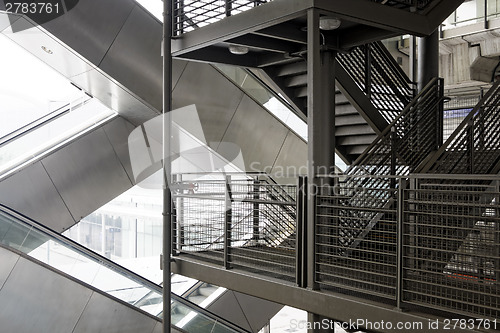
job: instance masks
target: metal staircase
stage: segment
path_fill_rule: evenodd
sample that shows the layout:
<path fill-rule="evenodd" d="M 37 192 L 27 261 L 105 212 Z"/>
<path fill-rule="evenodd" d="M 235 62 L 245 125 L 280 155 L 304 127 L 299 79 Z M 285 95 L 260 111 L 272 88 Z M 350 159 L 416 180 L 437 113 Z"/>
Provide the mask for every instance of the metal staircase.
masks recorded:
<path fill-rule="evenodd" d="M 339 53 L 337 57 L 336 74 L 337 89 L 336 94 L 335 120 L 336 146 L 337 151 L 349 164 L 356 160 L 373 141 L 397 116 L 414 97 L 414 91 L 412 83 L 381 42 L 377 42 L 353 48 L 349 53 Z M 301 58 L 297 58 L 294 62 L 276 63 L 261 68 L 265 73 L 276 85 L 278 90 L 284 94 L 297 111 L 307 116 L 307 62 Z"/>

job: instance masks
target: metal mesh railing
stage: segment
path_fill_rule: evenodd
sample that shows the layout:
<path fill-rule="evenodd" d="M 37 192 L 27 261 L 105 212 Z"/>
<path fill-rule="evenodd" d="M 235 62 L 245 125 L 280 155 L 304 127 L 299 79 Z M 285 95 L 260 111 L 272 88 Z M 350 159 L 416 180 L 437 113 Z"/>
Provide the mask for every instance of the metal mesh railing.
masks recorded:
<path fill-rule="evenodd" d="M 376 140 L 353 165 L 346 171 L 345 188 L 359 188 L 363 191 L 352 191 L 350 196 L 339 197 L 338 204 L 347 208 L 338 219 L 339 228 L 343 230 L 343 236 L 338 240 L 344 256 L 348 254 L 359 245 L 359 239 L 367 236 L 378 222 L 379 210 L 388 209 L 392 204 L 392 193 L 397 187 L 394 178 L 383 176 L 405 175 L 412 171 L 433 151 L 439 146 L 439 139 L 442 135 L 440 123 L 442 111 L 442 96 L 443 80 L 435 79 L 422 91 L 416 99 L 409 104 L 401 114 Z M 376 175 L 380 177 L 365 177 L 366 175 Z"/>
<path fill-rule="evenodd" d="M 425 9 L 433 0 L 380 0 L 372 0 L 372 1 L 386 5 L 393 6 L 399 8 L 407 9 L 408 8 L 415 8 L 419 10 Z"/>
<path fill-rule="evenodd" d="M 277 185 L 270 178 L 260 175 L 253 177 L 241 175 L 232 175 L 209 180 L 205 179 L 184 180 L 175 184 L 180 190 L 175 195 L 177 211 L 175 226 L 176 241 L 174 247 L 178 252 L 193 255 L 227 267 L 236 267 L 290 280 L 295 279 L 296 223 L 296 186 Z"/>
<path fill-rule="evenodd" d="M 435 156 L 433 160 L 429 161 L 423 171 L 428 171 L 432 173 L 482 174 L 493 173 L 498 173 L 500 160 L 500 151 L 499 147 L 500 141 L 500 82 L 496 82 L 451 135 Z"/>
<path fill-rule="evenodd" d="M 272 0 L 174 0 L 173 7 L 173 32 L 174 36 L 179 35 L 218 21 L 228 16 L 236 15 L 241 12 L 245 11 Z"/>
<path fill-rule="evenodd" d="M 414 92 L 411 82 L 381 42 L 376 42 L 357 47 L 349 53 L 341 54 L 340 52 L 337 57 L 338 61 L 359 87 L 367 96 L 385 119 L 390 123 L 397 118 L 404 108 L 410 103 L 414 96 Z"/>
<path fill-rule="evenodd" d="M 394 188 L 387 187 L 366 189 L 358 185 L 374 178 L 368 177 L 347 178 L 343 176 L 336 179 L 332 190 L 321 189 L 316 198 L 316 214 L 317 282 L 326 285 L 349 290 L 368 292 L 373 295 L 384 296 L 395 300 L 396 288 L 396 208 L 391 203 L 396 192 Z M 385 178 L 383 183 L 390 184 L 389 179 Z"/>
<path fill-rule="evenodd" d="M 499 180 L 477 179 L 427 179 L 423 178 L 413 180 L 410 188 L 404 190 L 403 222 L 404 246 L 404 282 L 403 297 L 405 302 L 437 308 L 478 318 L 498 318 L 500 314 L 500 253 Z"/>
<path fill-rule="evenodd" d="M 386 199 L 380 199 L 387 206 L 376 210 L 375 224 L 369 233 L 357 239 L 357 246 L 346 253 L 343 249 L 342 242 L 346 229 L 350 234 L 353 228 L 342 226 L 340 220 L 357 216 L 365 216 L 367 212 L 373 212 L 372 203 L 376 199 L 371 188 L 366 191 L 361 187 L 346 186 L 346 176 L 328 176 L 329 182 L 333 186 L 321 187 L 316 196 L 316 232 L 315 236 L 316 270 L 316 282 L 324 289 L 334 288 L 341 291 L 381 297 L 394 301 L 401 308 L 416 306 L 433 311 L 437 309 L 462 316 L 493 320 L 500 316 L 500 177 L 489 177 L 457 175 L 434 175 L 417 174 L 405 177 L 393 177 L 396 187 L 377 191 L 381 198 L 390 197 L 393 204 L 388 205 Z M 343 197 L 365 198 L 367 204 L 348 207 L 340 203 Z M 380 178 L 375 176 L 367 176 L 359 178 L 371 179 Z"/>

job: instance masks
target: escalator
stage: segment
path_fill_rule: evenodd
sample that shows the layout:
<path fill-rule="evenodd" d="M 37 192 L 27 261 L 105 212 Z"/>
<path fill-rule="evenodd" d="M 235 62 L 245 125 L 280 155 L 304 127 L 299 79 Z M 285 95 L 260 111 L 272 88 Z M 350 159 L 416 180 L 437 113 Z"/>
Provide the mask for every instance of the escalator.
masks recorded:
<path fill-rule="evenodd" d="M 6 207 L 0 206 L 0 254 L 3 263 L 0 276 L 0 319 L 2 323 L 9 322 L 10 331 L 33 331 L 35 327 L 40 331 L 61 332 L 99 331 L 114 332 L 159 332 L 161 328 L 162 294 L 161 287 L 76 243 Z M 246 332 L 247 331 L 172 293 L 172 323 L 176 332 Z M 22 318 L 27 311 L 36 315 Z"/>

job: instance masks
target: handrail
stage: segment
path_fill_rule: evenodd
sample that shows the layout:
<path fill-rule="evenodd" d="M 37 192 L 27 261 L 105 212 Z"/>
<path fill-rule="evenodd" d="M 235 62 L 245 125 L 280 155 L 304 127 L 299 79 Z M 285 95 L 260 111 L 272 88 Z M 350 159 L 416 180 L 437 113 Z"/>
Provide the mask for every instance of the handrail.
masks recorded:
<path fill-rule="evenodd" d="M 0 213 L 11 217 L 17 223 L 30 227 L 30 232 L 34 229 L 72 250 L 76 253 L 113 271 L 144 287 L 161 295 L 163 288 L 157 284 L 112 261 L 105 257 L 58 233 L 26 216 L 0 203 Z M 199 306 L 171 292 L 171 299 L 191 309 L 196 312 L 205 316 L 227 327 L 236 332 L 247 332 L 247 331 Z"/>
<path fill-rule="evenodd" d="M 439 79 L 434 77 L 424 88 L 405 108 L 400 114 L 400 115 L 393 120 L 390 124 L 372 143 L 356 160 L 349 168 L 345 173 L 350 174 L 358 165 L 363 165 L 368 156 L 372 151 L 375 146 L 382 140 L 401 119 L 407 115 L 410 111 L 420 100 L 425 98 L 429 96 L 433 91 L 432 89 L 436 83 Z"/>
<path fill-rule="evenodd" d="M 435 171 L 431 169 L 438 160 L 438 159 L 442 158 L 444 153 L 452 147 L 453 143 L 457 141 L 464 132 L 465 130 L 464 128 L 474 121 L 473 119 L 478 116 L 480 112 L 484 109 L 484 104 L 496 93 L 500 90 L 500 81 L 496 81 L 479 102 L 469 113 L 450 136 L 448 138 L 444 144 L 440 147 L 428 162 L 417 171 L 418 172 L 424 173 L 428 171 Z"/>
<path fill-rule="evenodd" d="M 88 103 L 92 99 L 87 99 L 73 106 L 69 103 L 29 123 L 7 134 L 0 138 L 0 147 L 1 147 L 10 142 L 30 133 L 35 130 L 49 123 L 70 112 L 75 108 L 80 107 Z"/>

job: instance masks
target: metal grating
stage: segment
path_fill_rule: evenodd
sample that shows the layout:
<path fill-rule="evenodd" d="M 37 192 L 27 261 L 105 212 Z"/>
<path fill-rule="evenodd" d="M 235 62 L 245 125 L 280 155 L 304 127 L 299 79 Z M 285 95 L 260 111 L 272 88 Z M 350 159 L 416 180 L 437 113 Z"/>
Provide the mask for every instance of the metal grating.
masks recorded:
<path fill-rule="evenodd" d="M 500 144 L 500 82 L 496 82 L 451 135 L 440 150 L 437 159 L 429 169 L 431 173 L 481 174 L 494 173 L 498 173 L 500 158 L 500 151 L 498 148 Z"/>
<path fill-rule="evenodd" d="M 411 189 L 404 190 L 404 286 L 403 295 L 405 302 L 437 308 L 478 318 L 498 318 L 500 314 L 500 256 L 499 181 L 483 180 L 462 180 L 452 179 L 440 180 L 423 178 L 414 180 Z"/>
<path fill-rule="evenodd" d="M 181 190 L 176 195 L 177 218 L 174 229 L 176 234 L 175 251 L 196 256 L 227 267 L 234 267 L 257 272 L 291 281 L 295 279 L 296 251 L 296 186 L 277 185 L 270 178 L 262 176 L 251 177 L 243 175 L 234 175 L 212 180 L 183 180 L 174 185 Z"/>
<path fill-rule="evenodd" d="M 348 176 L 345 180 L 345 188 L 359 189 L 361 190 L 339 198 L 339 204 L 347 208 L 338 219 L 339 226 L 343 231 L 343 237 L 339 239 L 339 244 L 343 249 L 344 256 L 349 253 L 360 244 L 359 239 L 368 236 L 378 222 L 377 218 L 379 210 L 389 209 L 392 204 L 392 193 L 397 187 L 395 179 L 389 175 L 405 175 L 412 171 L 432 152 L 438 147 L 441 130 L 440 122 L 442 109 L 442 96 L 443 81 L 435 78 L 405 109 L 401 114 L 376 140 L 346 172 Z M 364 177 L 367 175 L 376 175 L 379 177 Z"/>
<path fill-rule="evenodd" d="M 373 295 L 383 296 L 395 300 L 396 290 L 396 212 L 395 206 L 390 204 L 395 193 L 395 188 L 371 188 L 367 189 L 359 185 L 371 178 L 365 177 L 357 177 L 354 179 L 336 178 L 333 193 L 320 193 L 316 199 L 316 221 L 317 281 L 322 284 L 350 290 L 368 292 Z M 388 179 L 384 179 L 386 184 L 390 183 Z"/>
<path fill-rule="evenodd" d="M 392 6 L 398 8 L 404 9 L 408 9 L 415 8 L 419 10 L 425 9 L 433 0 L 372 0 L 372 1 L 386 5 Z"/>
<path fill-rule="evenodd" d="M 338 61 L 341 65 L 357 84 L 362 92 L 363 91 L 386 120 L 390 123 L 395 120 L 414 97 L 414 91 L 411 83 L 406 75 L 396 63 L 385 47 L 381 42 L 376 42 L 354 48 L 351 52 L 343 54 L 339 53 L 337 56 Z"/>
<path fill-rule="evenodd" d="M 173 14 L 174 12 L 173 23 L 174 25 L 173 30 L 174 37 L 182 34 L 221 20 L 226 17 L 234 15 L 253 8 L 272 0 L 174 0 L 173 5 Z"/>

